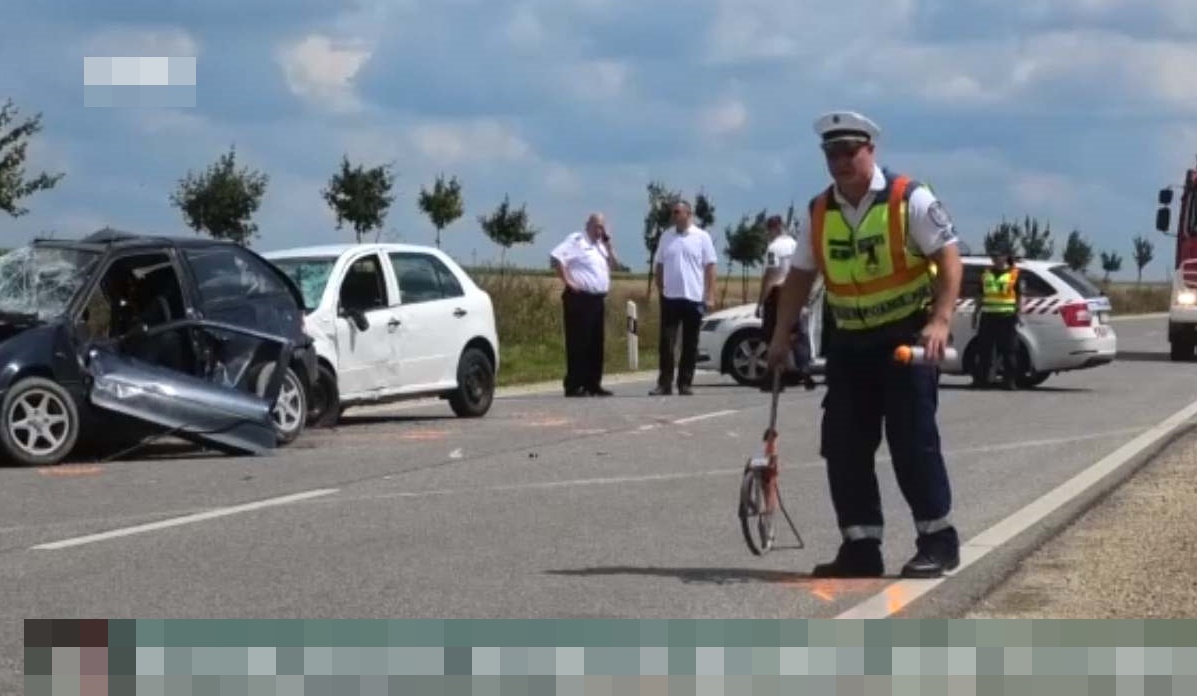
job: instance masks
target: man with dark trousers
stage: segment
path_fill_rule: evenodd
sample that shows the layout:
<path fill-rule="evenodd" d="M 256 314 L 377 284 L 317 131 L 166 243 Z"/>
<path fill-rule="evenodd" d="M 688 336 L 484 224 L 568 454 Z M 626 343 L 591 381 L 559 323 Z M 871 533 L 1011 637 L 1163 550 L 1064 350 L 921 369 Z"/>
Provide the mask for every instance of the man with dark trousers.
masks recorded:
<path fill-rule="evenodd" d="M 950 518 L 952 495 L 937 422 L 939 361 L 944 357 L 963 271 L 954 226 L 942 204 L 924 184 L 877 165 L 874 152 L 879 128 L 869 119 L 855 112 L 839 111 L 821 116 L 814 124 L 833 184 L 811 199 L 779 303 L 778 325 L 789 325 L 806 305 L 815 278 L 822 274 L 826 301 L 835 322 L 826 354 L 826 388 L 820 450 L 827 464 L 830 491 L 842 540 L 835 558 L 812 569 L 815 577 L 879 577 L 886 568 L 881 550 L 884 522 L 874 459 L 884 434 L 898 484 L 912 515 L 916 533 L 915 554 L 901 567 L 903 577 L 933 578 L 959 567 L 959 535 Z M 899 364 L 894 357 L 897 347 L 916 344 L 923 347 L 930 362 Z M 775 334 L 769 350 L 769 365 L 775 369 L 784 365 L 791 348 L 783 336 Z M 932 261 L 938 270 L 933 283 L 930 268 Z"/>
<path fill-rule="evenodd" d="M 676 367 L 676 381 L 679 395 L 691 395 L 693 378 L 696 368 L 699 333 L 703 315 L 714 306 L 717 255 L 710 233 L 692 223 L 692 211 L 688 202 L 680 200 L 673 207 L 674 228 L 662 233 L 656 257 L 655 277 L 660 303 L 659 370 L 657 386 L 649 395 L 671 395 L 675 372 L 674 349 L 680 329 L 681 337 L 680 359 Z"/>
<path fill-rule="evenodd" d="M 790 260 L 794 253 L 796 240 L 784 227 L 781 216 L 773 215 L 766 220 L 767 247 L 756 314 L 762 321 L 762 332 L 765 345 L 769 344 L 776 329 L 777 302 L 778 294 L 788 272 Z M 787 375 L 783 382 L 783 390 L 785 385 L 800 380 L 810 391 L 815 386 L 808 370 L 810 361 L 809 338 L 807 323 L 804 316 L 792 329 L 795 345 L 795 361 L 798 375 Z M 760 384 L 761 391 L 772 391 L 772 380 L 767 377 Z"/>
<path fill-rule="evenodd" d="M 566 349 L 566 373 L 563 384 L 566 397 L 593 396 L 609 396 L 613 393 L 602 387 L 605 339 L 605 299 L 610 287 L 610 269 L 616 262 L 603 216 L 596 212 L 587 219 L 584 231 L 572 233 L 550 252 L 551 263 L 564 285 L 562 296 Z"/>
<path fill-rule="evenodd" d="M 1006 249 L 996 249 L 991 256 L 993 265 L 983 272 L 977 306 L 974 312 L 972 326 L 977 332 L 978 349 L 975 362 L 972 386 L 976 388 L 984 388 L 990 385 L 995 350 L 1002 354 L 1003 385 L 1006 390 L 1017 389 L 1018 352 L 1019 344 L 1017 327 L 1021 321 L 1022 282 L 1012 254 Z"/>

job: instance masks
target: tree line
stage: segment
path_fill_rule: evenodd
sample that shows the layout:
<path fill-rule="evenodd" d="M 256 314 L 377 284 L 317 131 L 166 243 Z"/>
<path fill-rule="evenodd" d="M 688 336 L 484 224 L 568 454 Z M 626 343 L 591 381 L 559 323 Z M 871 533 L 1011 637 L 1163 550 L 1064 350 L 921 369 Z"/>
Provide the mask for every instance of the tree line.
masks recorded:
<path fill-rule="evenodd" d="M 992 254 L 1006 248 L 1016 256 L 1027 259 L 1050 260 L 1054 254 L 1055 243 L 1052 239 L 1050 223 L 1040 224 L 1039 220 L 1026 217 L 1022 223 L 1004 220 L 984 236 L 983 244 L 986 254 Z M 1087 274 L 1094 260 L 1094 247 L 1079 230 L 1074 229 L 1067 236 L 1061 258 L 1072 270 Z M 1133 239 L 1132 258 L 1137 268 L 1137 283 L 1141 283 L 1143 270 L 1154 258 L 1154 244 L 1144 236 L 1138 235 Z M 1100 251 L 1100 268 L 1104 273 L 1103 282 L 1109 283 L 1110 275 L 1122 269 L 1123 257 L 1114 250 Z"/>
<path fill-rule="evenodd" d="M 253 219 L 269 189 L 269 175 L 237 164 L 235 145 L 200 172 L 188 171 L 167 198 L 179 210 L 186 225 L 198 233 L 248 246 L 260 233 Z M 346 154 L 319 194 L 334 214 L 338 231 L 350 226 L 358 243 L 373 233 L 377 241 L 395 199 L 393 163 L 377 165 L 352 164 Z M 29 141 L 42 130 L 41 113 L 18 121 L 18 112 L 11 99 L 0 105 L 0 210 L 15 218 L 30 212 L 20 202 L 40 191 L 52 190 L 63 178 L 65 173 L 26 175 L 25 163 Z M 767 248 L 767 208 L 747 215 L 723 228 L 724 252 L 729 276 L 739 264 L 743 296 L 748 297 L 748 273 L 762 262 Z M 1027 217 L 1021 223 L 1004 220 L 983 237 L 986 254 L 1003 247 L 1026 259 L 1052 259 L 1055 244 L 1049 224 Z M 476 218 L 484 234 L 500 247 L 502 266 L 510 247 L 533 243 L 542 229 L 532 223 L 525 203 L 515 208 L 507 195 L 491 212 Z M 464 191 L 459 178 L 438 175 L 429 187 L 421 187 L 416 204 L 435 230 L 435 244 L 440 249 L 443 230 L 464 216 Z M 647 184 L 647 209 L 644 220 L 643 239 L 648 255 L 650 289 L 661 234 L 673 225 L 672 208 L 683 195 L 659 180 Z M 1061 259 L 1075 270 L 1086 274 L 1094 259 L 1093 245 L 1075 228 L 1066 239 Z M 712 233 L 716 220 L 716 208 L 709 194 L 700 190 L 693 201 L 695 222 Z M 1154 259 L 1154 244 L 1141 235 L 1134 237 L 1132 256 L 1141 282 L 1143 268 Z M 1109 250 L 1100 252 L 1100 264 L 1108 284 L 1110 274 L 1122 270 L 1123 256 Z M 791 201 L 784 217 L 785 230 L 795 232 L 795 209 Z"/>

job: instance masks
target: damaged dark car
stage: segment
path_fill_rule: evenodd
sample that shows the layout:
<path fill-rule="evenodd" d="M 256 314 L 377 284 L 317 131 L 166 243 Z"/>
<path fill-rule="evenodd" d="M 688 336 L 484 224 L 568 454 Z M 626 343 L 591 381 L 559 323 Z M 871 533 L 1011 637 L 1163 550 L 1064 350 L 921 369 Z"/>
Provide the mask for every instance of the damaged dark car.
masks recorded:
<path fill-rule="evenodd" d="M 293 282 L 254 252 L 234 244 L 210 239 L 145 236 L 105 229 L 79 241 L 41 239 L 0 256 L 0 456 L 5 463 L 27 466 L 57 464 L 68 458 L 81 442 L 130 445 L 166 434 L 230 454 L 259 454 L 294 441 L 303 432 L 317 359 L 310 339 L 303 331 L 303 298 Z"/>

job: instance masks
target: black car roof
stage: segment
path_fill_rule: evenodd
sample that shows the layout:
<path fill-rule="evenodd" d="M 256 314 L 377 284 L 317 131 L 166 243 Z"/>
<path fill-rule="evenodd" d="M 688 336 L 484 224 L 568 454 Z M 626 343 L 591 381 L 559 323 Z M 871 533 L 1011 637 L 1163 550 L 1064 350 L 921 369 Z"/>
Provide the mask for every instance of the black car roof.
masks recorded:
<path fill-rule="evenodd" d="M 181 248 L 199 248 L 232 245 L 231 241 L 195 236 L 174 236 L 141 234 L 110 228 L 103 228 L 81 239 L 35 238 L 32 244 L 39 245 L 68 247 L 100 251 L 111 249 L 119 249 L 145 247 L 158 247 L 171 246 Z"/>

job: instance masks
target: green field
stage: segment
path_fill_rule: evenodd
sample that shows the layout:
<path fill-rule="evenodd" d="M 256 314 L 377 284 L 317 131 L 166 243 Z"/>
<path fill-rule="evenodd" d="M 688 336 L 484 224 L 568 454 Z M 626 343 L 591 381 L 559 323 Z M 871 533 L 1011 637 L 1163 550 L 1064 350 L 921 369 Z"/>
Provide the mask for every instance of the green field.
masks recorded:
<path fill-rule="evenodd" d="M 504 274 L 489 268 L 472 268 L 468 271 L 491 296 L 495 306 L 501 353 L 500 385 L 559 380 L 564 374 L 564 341 L 560 283 L 550 270 L 508 269 Z M 626 305 L 629 299 L 637 302 L 639 315 L 639 370 L 650 370 L 656 367 L 658 320 L 656 302 L 647 302 L 647 274 L 615 274 L 607 303 L 606 340 L 605 350 L 607 374 L 629 370 L 626 342 Z M 1134 314 L 1167 311 L 1169 302 L 1169 287 L 1163 284 L 1112 283 L 1105 289 L 1117 314 Z M 755 301 L 760 277 L 749 277 L 746 289 L 739 275 L 721 277 L 716 295 L 717 309 Z"/>

